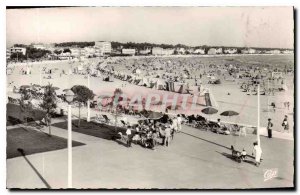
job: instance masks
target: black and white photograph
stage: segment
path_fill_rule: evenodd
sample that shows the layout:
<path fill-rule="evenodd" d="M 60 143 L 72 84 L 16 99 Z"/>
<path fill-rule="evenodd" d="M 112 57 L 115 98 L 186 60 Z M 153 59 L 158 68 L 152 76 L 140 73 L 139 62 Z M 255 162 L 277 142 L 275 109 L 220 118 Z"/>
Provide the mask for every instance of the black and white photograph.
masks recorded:
<path fill-rule="evenodd" d="M 155 6 L 149 7 L 135 6 L 119 7 L 115 6 L 75 7 L 14 7 L 6 6 L 6 66 L 6 189 L 13 189 L 158 189 L 229 190 L 274 189 L 295 189 L 295 101 L 295 83 L 294 32 L 295 8 L 291 6 Z"/>

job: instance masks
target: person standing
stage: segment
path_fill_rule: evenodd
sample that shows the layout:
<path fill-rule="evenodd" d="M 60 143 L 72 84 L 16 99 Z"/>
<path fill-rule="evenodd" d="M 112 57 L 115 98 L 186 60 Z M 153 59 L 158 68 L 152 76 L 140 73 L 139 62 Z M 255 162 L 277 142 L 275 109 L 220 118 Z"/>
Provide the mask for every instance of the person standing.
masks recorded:
<path fill-rule="evenodd" d="M 243 147 L 243 151 L 241 153 L 241 160 L 244 161 L 246 160 L 247 153 L 246 152 L 244 148 Z"/>
<path fill-rule="evenodd" d="M 277 111 L 276 110 L 276 107 L 275 102 L 272 102 L 271 105 L 273 108 L 273 112 Z"/>
<path fill-rule="evenodd" d="M 267 126 L 268 134 L 268 138 L 272 138 L 272 131 L 273 123 L 271 121 L 271 117 L 270 119 L 269 117 Z"/>
<path fill-rule="evenodd" d="M 131 128 L 132 127 L 128 126 L 126 131 L 127 139 L 127 147 L 131 147 L 131 137 L 132 131 L 131 133 Z"/>
<path fill-rule="evenodd" d="M 168 147 L 170 143 L 171 137 L 171 129 L 169 124 L 168 124 L 165 130 L 165 136 L 164 145 Z"/>
<path fill-rule="evenodd" d="M 181 125 L 182 123 L 182 119 L 179 113 L 177 116 L 177 124 L 178 128 L 177 126 L 177 132 L 180 132 L 182 127 Z"/>
<path fill-rule="evenodd" d="M 286 130 L 289 134 L 289 126 L 288 121 L 288 117 L 286 114 L 282 123 L 283 129 L 284 127 L 284 133 Z"/>
<path fill-rule="evenodd" d="M 258 166 L 260 165 L 261 158 L 262 152 L 262 150 L 260 146 L 259 146 L 257 142 L 254 142 L 253 145 L 254 145 L 252 153 L 252 155 L 256 156 L 255 157 L 255 165 Z"/>

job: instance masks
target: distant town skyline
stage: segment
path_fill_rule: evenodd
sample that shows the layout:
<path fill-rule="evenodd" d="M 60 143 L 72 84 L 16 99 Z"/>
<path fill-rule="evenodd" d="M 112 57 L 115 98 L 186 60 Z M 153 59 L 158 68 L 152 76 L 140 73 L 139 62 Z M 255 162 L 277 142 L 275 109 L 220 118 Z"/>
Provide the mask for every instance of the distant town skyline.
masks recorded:
<path fill-rule="evenodd" d="M 107 41 L 144 43 L 145 42 L 159 44 L 183 44 L 191 47 L 204 45 L 215 46 L 240 47 L 281 48 L 288 48 L 292 49 L 294 46 L 294 32 L 293 7 L 98 7 L 94 8 L 80 7 L 74 8 L 12 9 L 7 10 L 6 18 L 7 22 L 6 43 L 8 47 L 14 44 L 47 43 L 75 42 L 88 41 Z"/>

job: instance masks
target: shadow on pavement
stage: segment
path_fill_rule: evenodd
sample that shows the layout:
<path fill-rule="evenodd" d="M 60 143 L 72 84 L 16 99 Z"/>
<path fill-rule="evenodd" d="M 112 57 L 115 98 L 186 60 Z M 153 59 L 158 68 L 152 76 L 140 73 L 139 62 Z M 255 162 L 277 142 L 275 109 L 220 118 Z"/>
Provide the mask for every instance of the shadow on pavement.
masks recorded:
<path fill-rule="evenodd" d="M 217 151 L 216 152 L 224 156 L 229 159 L 231 159 L 231 160 L 236 162 L 239 163 L 243 162 L 248 163 L 254 165 L 255 165 L 255 162 L 254 162 L 250 160 L 245 159 L 245 160 L 240 162 L 238 161 L 233 157 L 231 156 L 233 155 L 223 152 L 222 153 Z"/>
<path fill-rule="evenodd" d="M 48 189 L 51 189 L 51 187 L 43 177 L 38 171 L 27 158 L 23 149 L 21 148 L 16 149 L 19 151 L 26 161 L 37 175 L 42 181 L 46 186 Z"/>
<path fill-rule="evenodd" d="M 207 140 L 193 135 L 185 132 L 181 131 L 181 133 L 188 135 L 201 140 L 204 141 L 205 141 L 212 144 L 225 148 L 229 150 L 230 150 L 230 148 L 223 145 L 219 144 L 218 143 Z"/>
<path fill-rule="evenodd" d="M 120 145 L 125 146 L 123 147 L 127 147 L 127 144 L 117 139 L 113 140 Z"/>

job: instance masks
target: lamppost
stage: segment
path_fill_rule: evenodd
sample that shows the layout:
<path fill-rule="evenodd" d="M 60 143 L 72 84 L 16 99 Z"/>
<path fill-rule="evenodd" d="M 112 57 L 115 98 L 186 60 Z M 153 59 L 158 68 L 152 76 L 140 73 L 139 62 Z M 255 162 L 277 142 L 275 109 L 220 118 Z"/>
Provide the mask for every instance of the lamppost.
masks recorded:
<path fill-rule="evenodd" d="M 65 94 L 66 101 L 68 102 L 68 188 L 72 188 L 72 122 L 71 105 L 72 100 L 73 102 L 74 96 L 74 92 L 73 94 L 72 90 L 68 89 Z"/>
<path fill-rule="evenodd" d="M 87 122 L 90 122 L 90 101 L 88 98 L 87 105 Z M 88 85 L 87 83 L 88 86 L 86 87 L 90 88 L 90 71 L 91 73 L 90 67 L 88 67 L 87 72 L 87 79 Z"/>
<path fill-rule="evenodd" d="M 257 86 L 257 107 L 258 105 L 257 112 L 257 134 L 256 132 L 257 136 L 257 143 L 260 148 L 260 83 L 258 79 L 255 82 L 255 83 Z"/>

